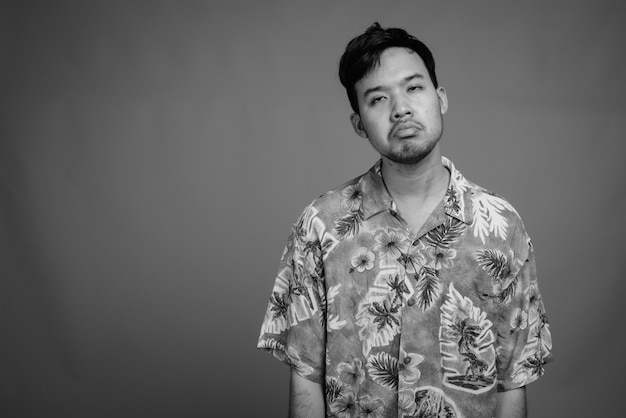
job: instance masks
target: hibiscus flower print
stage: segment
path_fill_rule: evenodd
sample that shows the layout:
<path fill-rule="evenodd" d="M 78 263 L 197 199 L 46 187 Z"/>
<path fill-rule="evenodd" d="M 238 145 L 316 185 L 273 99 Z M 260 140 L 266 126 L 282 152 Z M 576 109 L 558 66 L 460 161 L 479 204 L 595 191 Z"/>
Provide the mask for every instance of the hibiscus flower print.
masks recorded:
<path fill-rule="evenodd" d="M 358 418 L 382 418 L 384 411 L 384 401 L 380 399 L 372 399 L 369 395 L 365 395 L 360 397 L 358 401 Z"/>
<path fill-rule="evenodd" d="M 393 229 L 388 229 L 387 231 L 380 229 L 373 234 L 373 238 L 376 243 L 373 248 L 373 250 L 379 258 L 387 258 L 397 260 L 401 257 L 402 254 L 408 251 L 410 244 L 408 240 L 400 231 Z"/>
<path fill-rule="evenodd" d="M 354 393 L 349 392 L 344 395 L 340 397 L 330 404 L 330 410 L 334 417 L 341 418 L 353 418 L 358 407 Z"/>
<path fill-rule="evenodd" d="M 400 365 L 400 379 L 404 382 L 408 384 L 412 384 L 416 383 L 419 379 L 421 375 L 418 365 L 424 361 L 424 357 L 422 355 L 415 353 L 407 353 L 403 350 L 401 350 L 401 354 L 403 359 L 402 363 Z"/>
<path fill-rule="evenodd" d="M 435 270 L 440 270 L 443 268 L 450 268 L 453 264 L 453 260 L 456 256 L 456 250 L 430 246 L 427 250 L 429 260 L 433 260 L 432 262 L 434 266 Z"/>
<path fill-rule="evenodd" d="M 356 252 L 356 254 L 352 258 L 350 263 L 351 267 L 350 272 L 356 271 L 361 273 L 367 270 L 373 269 L 375 256 L 374 253 L 367 248 L 361 246 Z"/>
<path fill-rule="evenodd" d="M 511 334 L 519 330 L 522 330 L 526 328 L 528 324 L 528 313 L 518 308 L 514 312 L 510 322 L 511 328 Z"/>
<path fill-rule="evenodd" d="M 365 378 L 365 371 L 363 368 L 361 360 L 354 360 L 350 363 L 342 362 L 337 367 L 337 371 L 339 374 L 339 380 L 344 383 L 351 386 L 356 386 L 360 385 L 364 382 Z"/>

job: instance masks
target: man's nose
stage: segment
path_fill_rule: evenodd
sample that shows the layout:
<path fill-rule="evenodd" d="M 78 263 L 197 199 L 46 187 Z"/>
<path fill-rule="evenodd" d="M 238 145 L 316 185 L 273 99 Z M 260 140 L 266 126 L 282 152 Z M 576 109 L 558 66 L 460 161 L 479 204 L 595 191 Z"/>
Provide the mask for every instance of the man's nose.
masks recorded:
<path fill-rule="evenodd" d="M 394 99 L 394 105 L 392 109 L 392 113 L 391 115 L 393 120 L 399 120 L 407 116 L 412 115 L 412 110 L 407 101 L 401 98 Z"/>

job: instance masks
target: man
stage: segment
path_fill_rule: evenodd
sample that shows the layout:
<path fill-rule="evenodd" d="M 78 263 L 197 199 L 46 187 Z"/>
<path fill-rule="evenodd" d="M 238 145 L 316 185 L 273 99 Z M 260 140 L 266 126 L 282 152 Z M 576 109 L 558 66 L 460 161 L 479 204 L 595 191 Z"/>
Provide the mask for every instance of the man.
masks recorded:
<path fill-rule="evenodd" d="M 356 133 L 370 142 L 381 158 L 367 173 L 312 201 L 294 225 L 283 256 L 257 345 L 291 366 L 290 417 L 524 417 L 526 413 L 525 385 L 539 378 L 552 350 L 550 332 L 537 283 L 533 247 L 518 214 L 508 202 L 466 180 L 450 161 L 441 155 L 439 143 L 448 102 L 445 90 L 438 85 L 432 54 L 424 44 L 401 29 L 383 29 L 377 22 L 349 43 L 340 61 L 339 75 L 353 109 L 351 121 Z"/>

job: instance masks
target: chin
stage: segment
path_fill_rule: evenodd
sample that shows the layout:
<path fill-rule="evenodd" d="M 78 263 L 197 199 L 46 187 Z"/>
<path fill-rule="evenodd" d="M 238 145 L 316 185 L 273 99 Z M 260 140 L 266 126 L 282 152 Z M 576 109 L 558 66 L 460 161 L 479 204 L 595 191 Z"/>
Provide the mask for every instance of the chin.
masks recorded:
<path fill-rule="evenodd" d="M 395 153 L 386 157 L 399 164 L 414 165 L 420 162 L 429 155 L 435 147 L 436 143 L 425 146 L 417 147 L 413 145 L 408 144 L 404 146 L 401 152 Z"/>

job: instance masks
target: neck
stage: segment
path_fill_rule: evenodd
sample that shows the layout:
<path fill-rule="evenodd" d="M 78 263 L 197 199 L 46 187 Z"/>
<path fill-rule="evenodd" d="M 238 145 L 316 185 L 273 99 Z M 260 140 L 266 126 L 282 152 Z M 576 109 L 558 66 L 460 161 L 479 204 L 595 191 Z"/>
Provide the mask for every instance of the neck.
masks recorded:
<path fill-rule="evenodd" d="M 399 200 L 407 199 L 424 201 L 441 194 L 441 190 L 447 189 L 449 178 L 449 172 L 443 165 L 441 161 L 441 154 L 437 146 L 431 152 L 418 163 L 410 165 L 400 164 L 383 157 L 381 170 L 387 188 L 394 199 Z"/>

